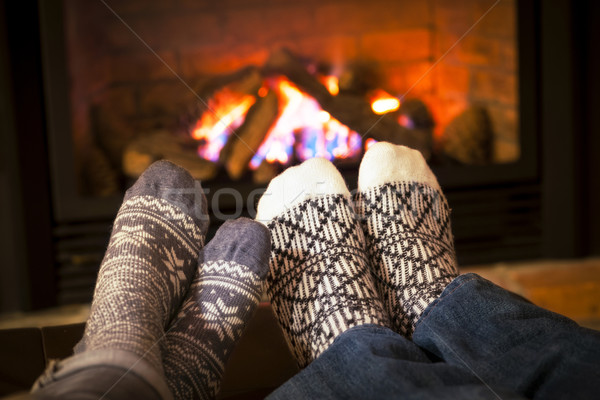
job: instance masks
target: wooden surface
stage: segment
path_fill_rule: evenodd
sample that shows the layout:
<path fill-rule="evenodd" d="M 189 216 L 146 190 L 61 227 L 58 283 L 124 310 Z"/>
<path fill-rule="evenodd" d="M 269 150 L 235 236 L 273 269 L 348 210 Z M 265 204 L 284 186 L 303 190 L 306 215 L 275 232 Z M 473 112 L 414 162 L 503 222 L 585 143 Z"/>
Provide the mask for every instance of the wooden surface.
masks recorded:
<path fill-rule="evenodd" d="M 522 295 L 537 305 L 573 319 L 581 325 L 600 330 L 600 257 L 581 260 L 554 260 L 465 267 L 461 269 L 461 273 L 474 272 L 502 287 Z"/>
<path fill-rule="evenodd" d="M 538 305 L 564 315 L 575 320 L 582 325 L 600 330 L 600 257 L 575 260 L 540 260 L 511 263 L 502 263 L 491 265 L 465 266 L 461 268 L 461 273 L 474 272 L 509 290 L 516 292 Z M 16 313 L 0 315 L 0 329 L 62 325 L 86 321 L 89 311 L 89 305 L 71 305 L 59 308 L 29 313 Z"/>

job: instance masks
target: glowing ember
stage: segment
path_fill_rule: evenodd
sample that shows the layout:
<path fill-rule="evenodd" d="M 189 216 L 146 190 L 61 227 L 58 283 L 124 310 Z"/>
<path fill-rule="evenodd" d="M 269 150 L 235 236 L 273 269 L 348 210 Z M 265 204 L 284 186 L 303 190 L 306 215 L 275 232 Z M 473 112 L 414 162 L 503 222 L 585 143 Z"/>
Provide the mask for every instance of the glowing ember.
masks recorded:
<path fill-rule="evenodd" d="M 400 103 L 399 99 L 393 96 L 382 90 L 377 90 L 371 97 L 371 106 L 372 110 L 375 114 L 380 115 L 385 114 L 389 112 L 396 111 L 400 107 Z"/>
<path fill-rule="evenodd" d="M 365 142 L 365 151 L 367 151 L 370 147 L 376 143 L 377 143 L 377 140 L 371 138 L 367 138 Z"/>
<path fill-rule="evenodd" d="M 269 90 L 268 87 L 263 85 L 258 91 L 258 95 L 261 97 L 265 97 L 268 93 Z"/>
<path fill-rule="evenodd" d="M 242 124 L 245 118 L 246 113 L 256 100 L 254 96 L 232 92 L 232 91 L 226 88 L 217 92 L 208 102 L 208 110 L 204 112 L 201 118 L 197 121 L 192 133 L 193 138 L 200 141 L 198 148 L 198 155 L 203 158 L 213 161 L 218 161 L 220 152 L 227 141 L 232 132 Z"/>
<path fill-rule="evenodd" d="M 406 115 L 403 114 L 398 117 L 398 123 L 405 128 L 414 129 L 415 126 L 413 121 Z"/>
<path fill-rule="evenodd" d="M 331 75 L 329 76 L 325 76 L 320 78 L 321 83 L 326 87 L 330 94 L 334 96 L 336 96 L 339 92 L 339 81 L 338 77 Z"/>
<path fill-rule="evenodd" d="M 332 117 L 326 111 L 322 110 L 317 101 L 304 93 L 284 78 L 272 82 L 272 89 L 278 93 L 280 101 L 280 115 L 275 124 L 268 133 L 266 138 L 249 164 L 251 169 L 256 169 L 265 158 L 269 162 L 288 163 L 294 152 L 297 158 L 301 161 L 314 157 L 323 157 L 328 159 L 353 157 L 361 152 L 361 139 L 359 135 Z"/>

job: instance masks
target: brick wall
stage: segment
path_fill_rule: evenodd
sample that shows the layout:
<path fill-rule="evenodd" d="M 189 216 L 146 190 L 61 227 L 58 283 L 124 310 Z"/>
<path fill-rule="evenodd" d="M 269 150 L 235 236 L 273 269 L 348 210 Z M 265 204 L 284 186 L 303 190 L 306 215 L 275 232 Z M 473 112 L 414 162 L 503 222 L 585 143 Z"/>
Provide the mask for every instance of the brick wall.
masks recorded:
<path fill-rule="evenodd" d="M 436 132 L 440 134 L 447 123 L 471 104 L 484 105 L 490 113 L 495 129 L 495 159 L 500 162 L 511 161 L 519 157 L 518 128 L 514 0 L 503 0 L 473 27 L 494 2 L 490 0 L 376 0 L 368 2 L 351 0 L 307 0 L 300 2 L 277 0 L 223 0 L 216 2 L 189 0 L 106 0 L 118 16 L 100 2 L 68 0 L 66 4 L 67 40 L 69 53 L 74 136 L 82 157 L 94 146 L 103 147 L 111 164 L 118 165 L 123 147 L 133 138 L 155 128 L 170 126 L 184 107 L 194 100 L 194 95 L 187 86 L 197 89 L 214 74 L 231 72 L 250 64 L 262 65 L 272 50 L 283 47 L 318 61 L 329 62 L 340 69 L 351 60 L 377 60 L 385 80 L 385 89 L 396 95 L 422 98 L 431 109 L 437 122 Z"/>

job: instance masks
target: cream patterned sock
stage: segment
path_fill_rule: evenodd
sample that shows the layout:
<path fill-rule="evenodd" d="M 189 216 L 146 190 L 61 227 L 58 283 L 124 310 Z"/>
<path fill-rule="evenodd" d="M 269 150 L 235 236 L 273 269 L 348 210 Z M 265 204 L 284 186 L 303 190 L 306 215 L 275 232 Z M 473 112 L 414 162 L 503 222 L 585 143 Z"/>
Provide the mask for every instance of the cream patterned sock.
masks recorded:
<path fill-rule="evenodd" d="M 159 373 L 163 370 L 158 342 L 163 338 L 165 327 L 176 313 L 195 273 L 198 254 L 203 244 L 208 222 L 206 211 L 206 200 L 198 183 L 183 169 L 167 161 L 160 161 L 151 165 L 127 192 L 122 205 L 115 220 L 109 244 L 100 268 L 89 318 L 86 325 L 84 336 L 75 349 L 76 355 L 85 351 L 117 349 L 127 351 L 147 360 Z"/>
<path fill-rule="evenodd" d="M 289 168 L 273 180 L 259 202 L 257 220 L 264 222 L 271 231 L 272 245 L 269 274 L 267 278 L 267 292 L 286 338 L 300 365 L 306 366 L 330 346 L 336 337 L 353 327 L 365 324 L 388 325 L 388 318 L 379 299 L 369 270 L 364 247 L 364 236 L 351 208 L 350 195 L 340 174 L 329 161 L 322 159 L 311 159 L 298 166 Z"/>
<path fill-rule="evenodd" d="M 359 191 L 356 197 L 357 210 L 361 219 L 366 239 L 368 252 L 379 291 L 396 331 L 411 337 L 415 324 L 424 310 L 458 274 L 450 223 L 450 209 L 435 177 L 418 151 L 380 141 L 370 148 L 362 160 L 359 173 Z"/>

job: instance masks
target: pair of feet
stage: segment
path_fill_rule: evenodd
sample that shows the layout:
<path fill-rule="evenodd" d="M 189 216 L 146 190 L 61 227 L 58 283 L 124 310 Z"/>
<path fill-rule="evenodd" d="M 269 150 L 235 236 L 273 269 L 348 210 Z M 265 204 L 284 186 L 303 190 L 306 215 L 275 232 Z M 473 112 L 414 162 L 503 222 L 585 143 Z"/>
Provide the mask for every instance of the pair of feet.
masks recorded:
<path fill-rule="evenodd" d="M 271 233 L 272 249 L 267 280 L 267 292 L 285 335 L 301 366 L 306 366 L 328 348 L 340 334 L 353 327 L 366 324 L 386 326 L 407 337 L 411 336 L 417 321 L 424 310 L 458 274 L 450 225 L 450 210 L 435 177 L 418 151 L 385 143 L 377 143 L 367 151 L 360 165 L 357 194 L 352 198 L 341 175 L 331 163 L 323 159 L 311 159 L 296 167 L 290 168 L 273 180 L 259 203 L 257 219 L 266 223 Z"/>
<path fill-rule="evenodd" d="M 155 371 L 150 376 L 163 376 L 168 388 L 164 387 L 164 382 L 147 382 L 155 386 L 163 398 L 169 398 L 168 391 L 177 399 L 214 398 L 218 392 L 226 361 L 261 299 L 270 250 L 269 233 L 265 226 L 248 218 L 225 222 L 206 246 L 205 237 L 209 222 L 205 197 L 199 184 L 183 169 L 167 161 L 160 161 L 151 165 L 128 191 L 115 220 L 109 244 L 100 268 L 90 313 L 82 340 L 75 348 L 75 355 L 123 352 L 134 357 L 135 362 L 125 365 L 121 358 L 119 365 L 130 375 L 138 369 Z"/>
<path fill-rule="evenodd" d="M 203 247 L 207 225 L 206 202 L 199 187 L 185 171 L 167 162 L 154 163 L 127 193 L 116 219 L 108 248 L 100 270 L 90 316 L 83 338 L 75 353 L 106 349 L 119 349 L 135 354 L 163 374 L 175 398 L 207 398 L 216 396 L 226 360 L 259 302 L 265 278 L 269 297 L 287 339 L 301 366 L 307 365 L 329 347 L 336 337 L 352 327 L 370 323 L 387 326 L 409 337 L 421 313 L 457 274 L 449 222 L 449 209 L 435 178 L 418 152 L 403 147 L 380 143 L 371 147 L 361 163 L 355 209 L 342 177 L 332 164 L 322 159 L 313 159 L 287 170 L 272 181 L 259 203 L 257 219 L 267 225 L 246 219 L 225 222 L 210 242 Z"/>

